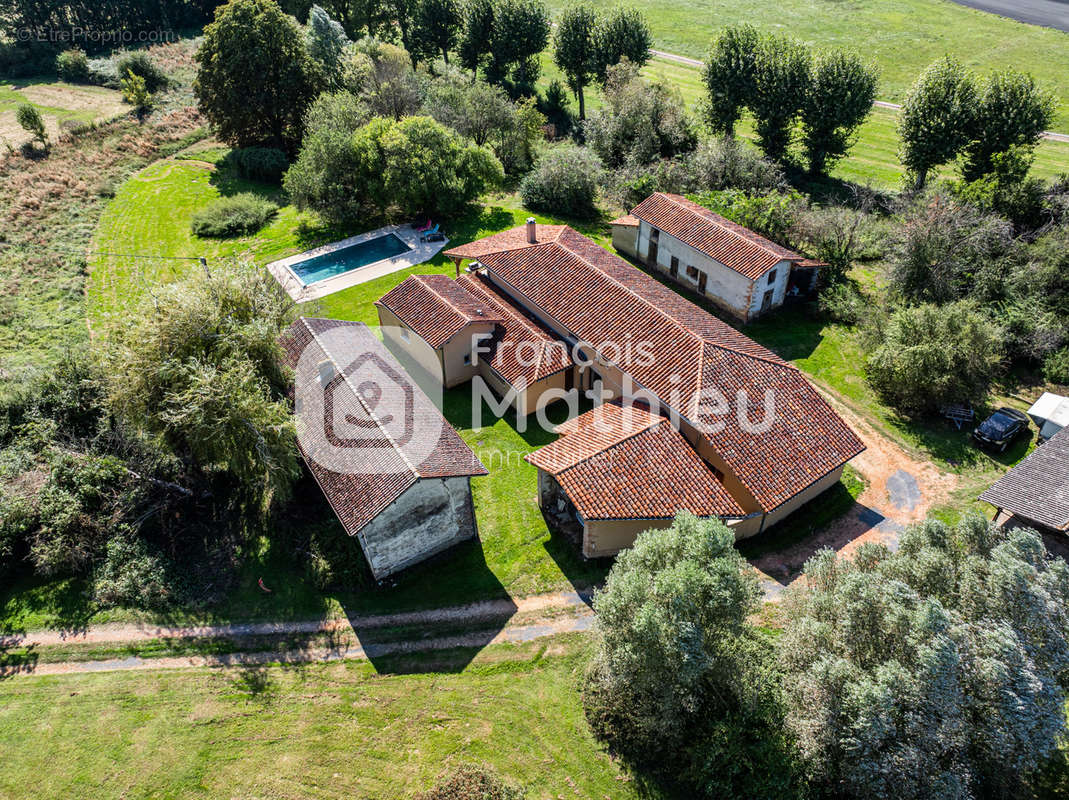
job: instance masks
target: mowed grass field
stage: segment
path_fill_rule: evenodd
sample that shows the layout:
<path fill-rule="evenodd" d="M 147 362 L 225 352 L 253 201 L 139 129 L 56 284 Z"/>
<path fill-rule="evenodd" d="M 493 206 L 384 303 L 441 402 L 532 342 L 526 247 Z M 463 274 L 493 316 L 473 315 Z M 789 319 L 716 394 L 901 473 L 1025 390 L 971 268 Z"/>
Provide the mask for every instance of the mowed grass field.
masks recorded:
<path fill-rule="evenodd" d="M 583 716 L 578 689 L 587 643 L 578 636 L 526 644 L 493 646 L 474 656 L 473 662 L 457 672 L 474 654 L 463 651 L 391 664 L 393 674 L 379 674 L 369 662 L 220 670 L 198 669 L 14 678 L 0 683 L 0 751 L 5 755 L 0 777 L 0 797 L 187 798 L 410 798 L 462 764 L 489 765 L 504 777 L 527 787 L 530 800 L 557 798 L 636 798 L 638 791 L 592 737 Z"/>
<path fill-rule="evenodd" d="M 53 138 L 59 135 L 66 124 L 85 124 L 114 118 L 130 111 L 130 106 L 123 103 L 119 91 L 97 86 L 79 85 L 41 80 L 28 79 L 8 83 L 0 80 L 0 145 L 6 143 L 15 148 L 30 140 L 30 135 L 19 126 L 16 119 L 16 108 L 27 103 L 36 107 L 42 114 L 48 134 Z"/>
<path fill-rule="evenodd" d="M 1069 132 L 1069 34 L 1026 24 L 960 6 L 947 0 L 778 0 L 636 0 L 633 4 L 647 15 L 657 50 L 703 59 L 716 32 L 727 26 L 748 23 L 764 31 L 790 35 L 816 47 L 842 47 L 873 60 L 881 69 L 881 89 L 877 99 L 900 103 L 910 85 L 927 65 L 948 53 L 981 73 L 1009 67 L 1032 73 L 1042 86 L 1057 94 L 1059 104 L 1054 129 Z M 616 0 L 589 0 L 595 7 L 606 9 L 616 5 Z M 567 4 L 562 0 L 548 0 L 556 14 Z"/>

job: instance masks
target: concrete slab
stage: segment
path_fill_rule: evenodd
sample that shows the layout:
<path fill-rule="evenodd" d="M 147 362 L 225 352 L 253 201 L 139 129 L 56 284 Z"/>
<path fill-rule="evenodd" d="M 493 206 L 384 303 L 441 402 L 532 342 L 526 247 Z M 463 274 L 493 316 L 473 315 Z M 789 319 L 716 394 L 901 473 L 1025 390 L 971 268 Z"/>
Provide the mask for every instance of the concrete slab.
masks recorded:
<path fill-rule="evenodd" d="M 268 263 L 267 268 L 294 301 L 305 302 L 321 298 L 383 276 L 427 262 L 436 256 L 448 243 L 448 239 L 432 242 L 421 241 L 419 232 L 408 224 L 388 226 L 360 234 Z M 307 285 L 303 283 L 293 270 L 293 266 L 310 258 L 339 250 L 366 241 L 392 233 L 411 248 L 403 254 L 354 269 L 336 276 Z"/>

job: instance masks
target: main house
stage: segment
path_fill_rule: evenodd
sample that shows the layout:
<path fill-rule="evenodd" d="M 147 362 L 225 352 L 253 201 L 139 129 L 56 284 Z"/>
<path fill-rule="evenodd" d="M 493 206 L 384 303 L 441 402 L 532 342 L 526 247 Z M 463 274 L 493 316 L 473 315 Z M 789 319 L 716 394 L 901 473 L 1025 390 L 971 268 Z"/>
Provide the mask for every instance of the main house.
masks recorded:
<path fill-rule="evenodd" d="M 477 534 L 469 479 L 488 472 L 428 398 L 363 323 L 301 317 L 287 331 L 281 339 L 287 365 L 295 371 L 294 390 L 301 456 L 347 533 L 358 539 L 375 580 L 380 580 Z M 310 397 L 319 400 L 314 409 L 301 404 Z M 408 429 L 398 434 L 394 420 Z M 360 438 L 347 438 L 346 429 Z"/>
<path fill-rule="evenodd" d="M 577 525 L 586 556 L 610 555 L 631 544 L 640 530 L 669 524 L 677 510 L 723 519 L 740 539 L 763 531 L 838 482 L 845 463 L 865 449 L 859 439 L 795 367 L 567 226 L 543 225 L 529 224 L 448 250 L 460 276 L 463 262 L 471 262 L 462 278 L 419 276 L 410 278 L 378 302 L 387 341 L 402 348 L 419 338 L 438 353 L 450 382 L 496 373 L 511 386 L 550 380 L 562 391 L 530 395 L 518 410 L 530 411 L 563 391 L 601 390 L 599 399 L 612 400 L 560 427 L 561 439 L 527 457 L 539 470 L 539 501 L 549 521 Z M 528 350 L 546 358 L 523 359 L 528 376 L 510 370 L 514 349 L 497 347 L 506 340 L 529 342 Z M 489 350 L 487 364 L 474 351 Z M 448 342 L 457 342 L 447 358 Z"/>
<path fill-rule="evenodd" d="M 658 192 L 651 195 L 627 215 L 612 222 L 614 247 L 621 253 L 654 267 L 678 283 L 707 298 L 729 314 L 745 322 L 782 305 L 787 298 L 808 296 L 816 287 L 819 269 L 826 265 L 821 262 L 805 258 L 679 195 Z"/>

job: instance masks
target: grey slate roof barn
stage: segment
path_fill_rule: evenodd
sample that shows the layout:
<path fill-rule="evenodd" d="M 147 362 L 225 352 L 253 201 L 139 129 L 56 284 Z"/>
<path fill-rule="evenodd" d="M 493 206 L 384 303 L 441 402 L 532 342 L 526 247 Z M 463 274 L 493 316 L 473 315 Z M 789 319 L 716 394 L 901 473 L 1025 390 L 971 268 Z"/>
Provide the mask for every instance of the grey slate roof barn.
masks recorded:
<path fill-rule="evenodd" d="M 1004 522 L 1013 517 L 1022 522 L 1059 532 L 1069 532 L 1069 428 L 1065 428 L 1039 447 L 1004 475 L 992 486 L 980 495 L 980 499 L 997 507 Z"/>

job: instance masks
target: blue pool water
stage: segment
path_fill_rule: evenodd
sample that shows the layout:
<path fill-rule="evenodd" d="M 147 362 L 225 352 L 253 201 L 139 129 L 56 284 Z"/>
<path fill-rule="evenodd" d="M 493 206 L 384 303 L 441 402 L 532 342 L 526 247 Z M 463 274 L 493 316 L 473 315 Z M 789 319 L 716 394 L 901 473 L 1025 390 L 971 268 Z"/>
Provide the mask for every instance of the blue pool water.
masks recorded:
<path fill-rule="evenodd" d="M 392 232 L 384 235 L 310 258 L 290 265 L 290 269 L 294 272 L 304 285 L 309 285 L 379 261 L 399 255 L 408 251 L 410 247 Z"/>

